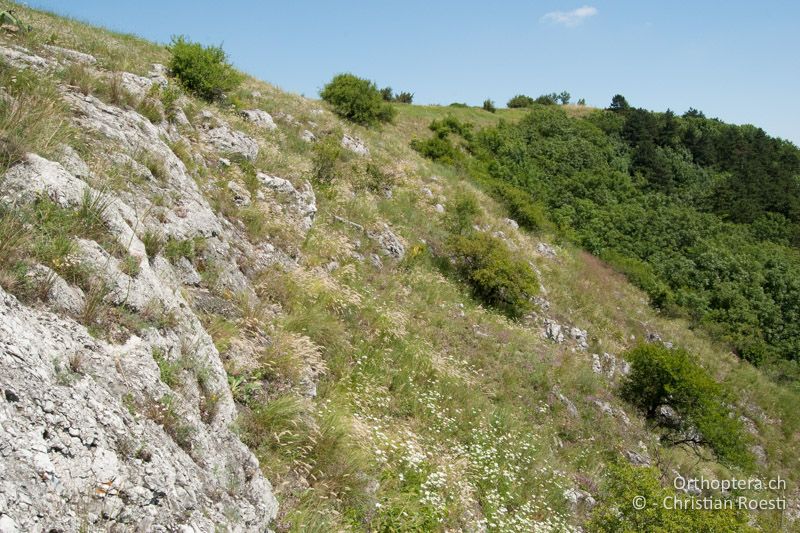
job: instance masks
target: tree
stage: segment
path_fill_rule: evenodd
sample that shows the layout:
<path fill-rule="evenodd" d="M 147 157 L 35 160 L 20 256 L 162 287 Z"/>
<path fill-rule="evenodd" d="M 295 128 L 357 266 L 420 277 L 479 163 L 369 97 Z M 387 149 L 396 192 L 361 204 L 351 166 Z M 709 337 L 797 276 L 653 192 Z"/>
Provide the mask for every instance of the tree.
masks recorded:
<path fill-rule="evenodd" d="M 534 104 L 534 100 L 529 96 L 520 94 L 511 98 L 507 103 L 507 108 L 522 108 L 529 107 Z"/>
<path fill-rule="evenodd" d="M 630 107 L 625 97 L 620 94 L 616 94 L 612 99 L 609 109 L 613 111 L 627 111 Z"/>
<path fill-rule="evenodd" d="M 686 118 L 705 118 L 705 116 L 703 112 L 691 107 L 684 113 L 683 117 Z"/>
<path fill-rule="evenodd" d="M 585 106 L 586 104 L 586 102 L 584 98 L 582 98 L 578 100 L 577 105 L 580 106 Z"/>
<path fill-rule="evenodd" d="M 566 105 L 569 104 L 571 96 L 569 92 L 565 90 L 561 92 L 558 96 L 558 100 L 560 101 L 562 105 Z"/>
<path fill-rule="evenodd" d="M 387 86 L 379 90 L 384 101 L 391 102 L 394 98 L 394 96 L 392 88 Z"/>
<path fill-rule="evenodd" d="M 487 111 L 494 113 L 496 112 L 496 108 L 494 102 L 490 99 L 486 99 L 483 103 L 483 104 L 482 108 Z"/>
<path fill-rule="evenodd" d="M 560 97 L 557 93 L 550 93 L 548 94 L 543 94 L 536 98 L 535 103 L 542 105 L 556 105 Z"/>
<path fill-rule="evenodd" d="M 413 101 L 413 97 L 414 97 L 413 93 L 408 92 L 404 91 L 398 94 L 394 97 L 394 101 L 400 103 L 411 104 Z"/>

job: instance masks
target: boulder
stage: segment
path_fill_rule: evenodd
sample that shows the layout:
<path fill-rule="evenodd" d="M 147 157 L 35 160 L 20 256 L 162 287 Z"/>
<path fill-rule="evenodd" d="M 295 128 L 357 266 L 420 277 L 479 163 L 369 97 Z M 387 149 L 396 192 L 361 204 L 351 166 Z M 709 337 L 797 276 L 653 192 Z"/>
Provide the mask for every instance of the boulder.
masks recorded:
<path fill-rule="evenodd" d="M 242 116 L 249 122 L 260 128 L 270 131 L 275 130 L 277 127 L 271 115 L 265 111 L 258 109 L 251 110 L 246 110 L 242 111 Z"/>
<path fill-rule="evenodd" d="M 341 145 L 345 148 L 360 156 L 368 156 L 370 152 L 365 143 L 359 138 L 348 134 L 344 134 L 341 141 Z"/>

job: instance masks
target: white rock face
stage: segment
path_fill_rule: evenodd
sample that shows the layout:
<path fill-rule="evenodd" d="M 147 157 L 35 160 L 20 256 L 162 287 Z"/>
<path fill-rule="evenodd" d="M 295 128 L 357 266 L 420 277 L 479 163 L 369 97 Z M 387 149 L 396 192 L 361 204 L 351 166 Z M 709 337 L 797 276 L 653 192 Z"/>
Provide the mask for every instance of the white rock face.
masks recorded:
<path fill-rule="evenodd" d="M 120 80 L 121 84 L 124 89 L 138 98 L 143 98 L 155 83 L 157 83 L 153 78 L 141 76 L 127 72 L 122 72 L 120 75 Z M 167 82 L 165 78 L 162 83 L 158 83 L 163 86 L 166 86 Z"/>
<path fill-rule="evenodd" d="M 538 253 L 546 257 L 554 258 L 558 255 L 553 247 L 546 243 L 541 242 L 537 244 L 536 249 Z"/>
<path fill-rule="evenodd" d="M 171 392 L 159 379 L 159 371 L 151 354 L 151 342 L 132 336 L 124 346 L 109 345 L 91 338 L 82 326 L 49 313 L 24 307 L 0 288 L 0 473 L 0 500 L 3 504 L 3 530 L 36 531 L 77 531 L 87 526 L 92 530 L 176 530 L 182 526 L 209 533 L 219 526 L 234 530 L 261 530 L 276 514 L 276 503 L 269 484 L 261 475 L 255 458 L 228 429 L 230 415 L 205 423 L 193 407 L 177 396 L 174 405 L 192 428 L 189 445 L 179 446 L 154 416 L 163 397 Z"/>
<path fill-rule="evenodd" d="M 232 153 L 238 154 L 251 161 L 254 161 L 258 157 L 259 147 L 255 140 L 240 131 L 234 130 L 226 124 L 203 131 L 202 136 L 206 143 L 219 153 L 228 154 Z"/>
<path fill-rule="evenodd" d="M 378 232 L 368 232 L 368 236 L 379 244 L 383 253 L 395 259 L 399 260 L 403 258 L 405 254 L 405 246 L 398 236 L 389 229 L 388 225 L 384 224 L 382 230 Z"/>
<path fill-rule="evenodd" d="M 43 47 L 49 51 L 57 55 L 61 55 L 72 61 L 89 65 L 95 65 L 97 62 L 96 58 L 92 55 L 69 49 L 64 48 L 57 46 L 44 44 Z"/>
<path fill-rule="evenodd" d="M 270 131 L 275 130 L 277 127 L 271 115 L 265 111 L 258 109 L 248 110 L 242 111 L 242 115 L 246 120 L 263 129 Z"/>
<path fill-rule="evenodd" d="M 74 149 L 67 145 L 63 145 L 58 156 L 58 160 L 66 170 L 76 177 L 84 179 L 90 175 L 90 170 L 88 166 Z"/>
<path fill-rule="evenodd" d="M 76 113 L 76 122 L 79 126 L 100 134 L 112 142 L 119 151 L 130 160 L 129 154 L 135 154 L 145 150 L 154 158 L 162 162 L 166 175 L 164 184 L 176 193 L 179 204 L 165 214 L 165 220 L 161 221 L 160 229 L 166 235 L 181 239 L 197 236 L 210 236 L 219 235 L 222 231 L 220 223 L 181 160 L 172 151 L 161 138 L 166 132 L 135 112 L 108 105 L 91 96 L 85 96 L 67 92 L 64 97 Z M 130 203 L 135 204 L 142 200 L 138 198 L 131 198 Z M 145 211 L 150 205 L 142 205 L 138 211 Z"/>
<path fill-rule="evenodd" d="M 36 265 L 26 274 L 30 279 L 39 284 L 46 289 L 46 297 L 52 306 L 54 310 L 71 315 L 76 316 L 83 311 L 85 304 L 85 297 L 83 292 L 80 288 L 69 285 L 64 279 L 51 269 L 43 265 Z"/>
<path fill-rule="evenodd" d="M 56 68 L 59 63 L 51 59 L 34 55 L 24 48 L 20 47 L 9 48 L 0 46 L 0 57 L 12 66 L 19 69 L 31 69 L 38 72 L 44 72 Z"/>
<path fill-rule="evenodd" d="M 342 136 L 341 146 L 351 151 L 360 156 L 368 156 L 370 152 L 365 143 L 360 138 L 346 134 Z"/>
<path fill-rule="evenodd" d="M 289 200 L 288 208 L 300 219 L 301 226 L 304 231 L 308 231 L 310 229 L 317 211 L 316 198 L 313 189 L 308 181 L 304 181 L 300 190 L 296 189 L 292 183 L 283 178 L 272 176 L 262 173 L 258 173 L 257 177 L 260 182 L 265 188 L 281 194 Z"/>

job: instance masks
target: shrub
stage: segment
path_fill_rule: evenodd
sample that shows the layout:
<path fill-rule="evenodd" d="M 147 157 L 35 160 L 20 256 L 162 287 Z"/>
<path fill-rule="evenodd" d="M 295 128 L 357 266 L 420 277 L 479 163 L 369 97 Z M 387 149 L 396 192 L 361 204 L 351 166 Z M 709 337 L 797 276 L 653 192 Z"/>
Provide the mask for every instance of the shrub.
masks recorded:
<path fill-rule="evenodd" d="M 179 81 L 183 87 L 197 96 L 208 101 L 217 101 L 223 99 L 226 93 L 236 88 L 243 80 L 243 76 L 235 70 L 228 61 L 225 53 L 221 47 L 213 46 L 206 47 L 199 43 L 189 42 L 183 35 L 173 39 L 168 48 L 172 55 L 169 66 L 171 72 Z"/>
<path fill-rule="evenodd" d="M 394 97 L 394 95 L 393 91 L 391 87 L 385 87 L 381 89 L 380 88 L 380 92 L 382 97 L 384 101 L 389 102 L 393 101 Z"/>
<path fill-rule="evenodd" d="M 543 204 L 534 200 L 531 194 L 511 184 L 490 178 L 481 180 L 488 185 L 489 192 L 499 199 L 507 208 L 511 217 L 523 227 L 530 230 L 543 230 L 550 229 L 552 225 L 548 220 L 545 213 L 545 208 Z"/>
<path fill-rule="evenodd" d="M 373 82 L 358 77 L 352 74 L 338 74 L 324 87 L 320 94 L 322 98 L 332 106 L 335 113 L 354 122 L 366 125 L 370 125 L 380 122 L 389 122 L 394 118 L 395 109 L 385 102 L 381 93 Z"/>
<path fill-rule="evenodd" d="M 472 227 L 476 218 L 481 212 L 477 198 L 473 194 L 459 193 L 454 200 L 453 205 L 447 216 L 450 231 L 455 234 L 461 234 L 472 230 Z"/>
<path fill-rule="evenodd" d="M 467 122 L 462 122 L 452 115 L 448 114 L 444 119 L 438 120 L 433 120 L 428 128 L 441 138 L 446 138 L 448 134 L 453 133 L 460 136 L 466 140 L 471 140 L 473 137 L 472 129 L 474 124 Z"/>
<path fill-rule="evenodd" d="M 756 531 L 747 525 L 747 513 L 730 509 L 712 510 L 714 509 L 682 510 L 671 509 L 662 502 L 671 499 L 673 495 L 681 499 L 688 497 L 684 494 L 678 494 L 660 485 L 658 469 L 648 467 L 637 467 L 625 464 L 614 464 L 609 467 L 607 480 L 602 488 L 600 503 L 594 510 L 587 529 L 601 533 L 607 533 L 625 531 L 696 531 L 719 532 L 738 531 Z M 634 503 L 637 497 L 644 498 L 645 505 L 643 509 L 634 508 Z"/>
<path fill-rule="evenodd" d="M 411 147 L 423 156 L 440 163 L 447 164 L 454 164 L 463 158 L 463 154 L 446 138 L 437 136 L 425 140 L 417 139 L 412 140 Z"/>
<path fill-rule="evenodd" d="M 337 172 L 338 162 L 342 155 L 342 148 L 337 136 L 331 135 L 325 138 L 321 141 L 314 144 L 312 161 L 313 165 L 313 174 L 316 180 L 323 183 L 328 183 L 337 177 Z"/>
<path fill-rule="evenodd" d="M 529 96 L 520 94 L 513 97 L 507 102 L 507 108 L 521 108 L 530 107 L 534 102 L 533 98 Z"/>
<path fill-rule="evenodd" d="M 465 235 L 456 235 L 450 241 L 448 248 L 456 271 L 470 286 L 475 296 L 486 304 L 496 308 L 511 318 L 521 317 L 532 309 L 531 297 L 538 292 L 538 281 L 536 275 L 526 261 L 513 256 L 501 240 L 483 232 L 471 232 Z"/>
<path fill-rule="evenodd" d="M 490 99 L 486 99 L 483 103 L 483 104 L 482 108 L 487 111 L 494 113 L 496 112 L 496 108 L 494 102 Z"/>
<path fill-rule="evenodd" d="M 682 349 L 670 349 L 656 343 L 641 345 L 628 351 L 623 357 L 631 363 L 631 370 L 621 387 L 621 396 L 634 405 L 662 430 L 662 441 L 675 445 L 687 445 L 696 449 L 700 446 L 708 446 L 718 459 L 726 463 L 747 466 L 751 460 L 744 443 L 741 425 L 738 419 L 729 416 L 730 393 L 713 379 L 706 370 L 691 360 L 689 353 Z M 674 416 L 665 416 L 664 409 L 674 411 Z"/>

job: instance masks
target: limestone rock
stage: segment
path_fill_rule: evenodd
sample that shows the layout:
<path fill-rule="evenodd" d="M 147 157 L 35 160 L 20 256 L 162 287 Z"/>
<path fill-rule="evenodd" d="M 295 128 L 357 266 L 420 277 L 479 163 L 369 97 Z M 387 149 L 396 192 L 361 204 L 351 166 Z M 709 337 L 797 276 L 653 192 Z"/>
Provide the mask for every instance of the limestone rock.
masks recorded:
<path fill-rule="evenodd" d="M 381 248 L 381 252 L 397 260 L 403 259 L 405 253 L 405 246 L 398 236 L 389 229 L 388 225 L 384 224 L 382 231 L 372 231 L 368 232 L 368 236 L 376 242 Z"/>
<path fill-rule="evenodd" d="M 46 44 L 42 46 L 47 50 L 58 55 L 64 56 L 73 62 L 82 63 L 88 65 L 95 65 L 97 62 L 96 58 L 92 55 L 69 49 L 60 47 L 58 46 Z"/>
<path fill-rule="evenodd" d="M 565 338 L 564 334 L 562 331 L 562 326 L 553 320 L 549 319 L 545 319 L 545 328 L 544 332 L 545 338 L 552 340 L 553 342 L 560 343 L 564 342 Z"/>
<path fill-rule="evenodd" d="M 294 185 L 286 179 L 275 176 L 271 176 L 263 173 L 258 173 L 257 177 L 260 183 L 266 188 L 280 194 L 290 201 L 289 209 L 300 219 L 303 231 L 308 231 L 311 227 L 317 211 L 316 201 L 316 197 L 312 188 L 309 182 L 305 181 L 300 189 L 296 189 Z"/>
<path fill-rule="evenodd" d="M 225 154 L 230 153 L 241 155 L 248 160 L 253 161 L 258 157 L 259 147 L 255 140 L 240 131 L 234 130 L 224 123 L 223 125 L 203 131 L 202 135 L 205 142 L 218 152 Z"/>
<path fill-rule="evenodd" d="M 29 69 L 39 72 L 44 72 L 54 69 L 58 67 L 58 63 L 51 59 L 38 56 L 31 53 L 27 49 L 18 46 L 10 47 L 0 46 L 0 57 L 12 66 L 19 69 Z"/>
<path fill-rule="evenodd" d="M 85 303 L 84 293 L 80 288 L 69 285 L 64 279 L 51 269 L 43 265 L 36 265 L 27 274 L 29 278 L 40 284 L 46 291 L 45 295 L 49 304 L 56 311 L 73 315 L 78 315 L 83 311 Z"/>
<path fill-rule="evenodd" d="M 259 127 L 269 131 L 277 129 L 277 127 L 271 115 L 265 111 L 258 109 L 251 110 L 246 110 L 242 111 L 243 118 L 248 121 Z"/>
<path fill-rule="evenodd" d="M 348 134 L 344 134 L 341 141 L 341 146 L 351 151 L 360 156 L 369 156 L 369 150 L 363 141 L 359 138 Z"/>
<path fill-rule="evenodd" d="M 568 488 L 562 493 L 569 504 L 573 513 L 577 513 L 581 508 L 586 511 L 590 511 L 597 503 L 591 494 L 583 490 L 575 488 Z"/>
<path fill-rule="evenodd" d="M 579 416 L 578 410 L 572 401 L 563 394 L 557 386 L 553 386 L 551 393 L 556 398 L 565 406 L 569 415 L 576 418 Z"/>
<path fill-rule="evenodd" d="M 66 170 L 78 178 L 85 179 L 90 176 L 90 170 L 88 166 L 74 149 L 68 145 L 62 145 L 58 154 L 58 160 Z"/>
<path fill-rule="evenodd" d="M 0 288 L 0 390 L 0 440 L 3 444 L 0 456 L 0 492 L 3 500 L 2 531 L 63 531 L 128 529 L 131 523 L 150 531 L 176 530 L 183 526 L 199 531 L 213 531 L 216 526 L 234 530 L 260 530 L 276 515 L 276 503 L 269 484 L 260 473 L 255 458 L 227 428 L 231 415 L 208 426 L 184 399 L 173 399 L 175 412 L 192 429 L 190 440 L 181 447 L 171 435 L 167 422 L 158 422 L 158 406 L 171 391 L 159 380 L 159 370 L 151 355 L 151 342 L 132 337 L 126 345 L 110 345 L 91 338 L 83 327 L 46 312 L 24 307 Z"/>
<path fill-rule="evenodd" d="M 537 244 L 536 249 L 538 253 L 546 257 L 554 258 L 558 255 L 553 247 L 546 243 L 541 242 Z"/>

